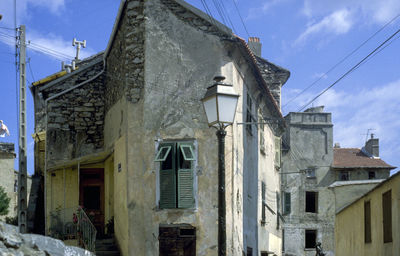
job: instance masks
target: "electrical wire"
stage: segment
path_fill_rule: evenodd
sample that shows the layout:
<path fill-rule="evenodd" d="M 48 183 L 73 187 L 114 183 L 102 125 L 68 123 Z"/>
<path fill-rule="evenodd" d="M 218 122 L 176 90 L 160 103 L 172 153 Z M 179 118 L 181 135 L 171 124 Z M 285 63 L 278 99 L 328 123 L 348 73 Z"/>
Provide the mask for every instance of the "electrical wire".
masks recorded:
<path fill-rule="evenodd" d="M 216 25 L 216 24 L 213 17 L 211 12 L 206 1 L 205 0 L 201 0 L 203 6 L 205 10 L 205 11 L 209 17 L 211 22 L 215 27 Z"/>
<path fill-rule="evenodd" d="M 225 12 L 225 16 L 226 16 L 229 23 L 231 27 L 235 34 L 237 34 L 237 32 L 230 17 L 229 13 L 226 8 L 224 4 L 224 1 L 222 0 L 216 0 L 221 4 L 219 5 L 223 7 L 222 8 L 223 12 Z M 225 9 L 226 11 L 224 11 Z"/>
<path fill-rule="evenodd" d="M 363 46 L 373 38 L 384 29 L 398 18 L 400 17 L 400 13 L 399 13 L 373 34 L 368 38 L 364 41 L 357 47 L 329 69 L 325 72 L 313 82 L 295 96 L 282 106 L 282 108 L 284 108 L 293 101 L 306 91 L 312 87 L 317 83 L 323 78 L 325 77 L 332 71 L 360 49 Z"/>
<path fill-rule="evenodd" d="M 34 80 L 32 81 L 36 81 L 34 77 L 33 72 L 31 66 L 31 60 L 32 59 L 28 58 L 28 65 L 32 79 Z"/>
<path fill-rule="evenodd" d="M 224 25 L 227 26 L 227 23 L 224 15 L 219 5 L 216 1 L 217 0 L 212 0 L 214 4 L 215 8 L 216 9 L 218 13 L 221 18 Z"/>
<path fill-rule="evenodd" d="M 360 61 L 349 70 L 333 83 L 316 96 L 311 100 L 300 108 L 299 111 L 300 112 L 301 111 L 310 104 L 318 98 L 335 85 L 348 75 L 365 63 L 368 58 L 373 55 L 374 56 L 375 56 L 374 53 L 378 51 L 380 49 L 389 41 L 400 32 L 400 29 L 399 29 L 394 33 L 376 48 Z"/>
<path fill-rule="evenodd" d="M 13 30 L 14 32 L 15 28 L 4 27 L 0 27 L 0 29 Z"/>
<path fill-rule="evenodd" d="M 232 2 L 233 2 L 237 12 L 240 18 L 242 24 L 248 36 L 249 38 L 250 36 L 250 35 L 245 24 L 243 19 L 241 15 L 238 7 L 235 1 L 236 0 L 232 0 Z"/>
<path fill-rule="evenodd" d="M 35 43 L 30 42 L 30 43 L 26 45 L 26 47 L 37 52 L 39 52 L 50 56 L 62 61 L 67 60 L 73 59 L 73 57 L 58 51 L 42 46 L 39 45 Z M 1 32 L 0 33 L 0 37 L 2 37 L 7 40 L 5 43 L 11 43 L 11 39 L 15 39 L 15 37 L 5 33 Z"/>

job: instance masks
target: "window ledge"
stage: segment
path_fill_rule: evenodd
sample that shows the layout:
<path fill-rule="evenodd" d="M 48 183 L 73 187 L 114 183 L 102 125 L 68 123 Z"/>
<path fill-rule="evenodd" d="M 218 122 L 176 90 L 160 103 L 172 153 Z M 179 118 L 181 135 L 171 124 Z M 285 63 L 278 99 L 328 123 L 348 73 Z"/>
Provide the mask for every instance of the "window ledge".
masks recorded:
<path fill-rule="evenodd" d="M 313 248 L 304 248 L 304 251 L 314 251 L 317 249 Z"/>
<path fill-rule="evenodd" d="M 190 212 L 197 212 L 198 209 L 196 208 L 173 208 L 169 209 L 163 208 L 159 208 L 158 206 L 152 209 L 157 212 L 163 211 L 167 211 L 172 213 L 176 212 L 177 213 L 182 213 L 183 211 Z"/>

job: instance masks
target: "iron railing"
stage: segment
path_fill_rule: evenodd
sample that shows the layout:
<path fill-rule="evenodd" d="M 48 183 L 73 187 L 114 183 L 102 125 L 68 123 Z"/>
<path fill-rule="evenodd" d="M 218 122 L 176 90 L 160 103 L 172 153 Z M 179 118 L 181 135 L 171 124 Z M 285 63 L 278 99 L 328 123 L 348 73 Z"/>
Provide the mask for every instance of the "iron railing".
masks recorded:
<path fill-rule="evenodd" d="M 80 206 L 77 210 L 76 218 L 77 220 L 77 237 L 79 242 L 83 244 L 85 249 L 95 252 L 95 246 L 97 231 L 91 220 L 89 218 L 85 212 Z"/>
<path fill-rule="evenodd" d="M 75 239 L 78 241 L 78 245 L 90 251 L 95 252 L 95 243 L 96 239 L 97 231 L 91 220 L 80 206 L 76 208 L 69 208 L 63 209 L 59 208 L 51 212 L 50 213 L 50 221 L 49 236 L 57 239 L 64 240 Z"/>

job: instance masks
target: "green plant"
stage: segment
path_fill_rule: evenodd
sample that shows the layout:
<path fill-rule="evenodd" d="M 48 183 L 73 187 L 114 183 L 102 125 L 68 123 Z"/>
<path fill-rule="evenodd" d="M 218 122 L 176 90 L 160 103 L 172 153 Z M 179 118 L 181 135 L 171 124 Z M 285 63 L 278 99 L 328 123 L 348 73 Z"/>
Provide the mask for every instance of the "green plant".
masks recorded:
<path fill-rule="evenodd" d="M 107 230 L 107 235 L 111 235 L 114 234 L 114 217 L 111 217 L 107 222 L 106 226 Z"/>
<path fill-rule="evenodd" d="M 8 214 L 9 210 L 8 211 L 10 200 L 12 199 L 10 199 L 2 186 L 0 186 L 0 216 L 3 216 Z"/>
<path fill-rule="evenodd" d="M 6 217 L 5 220 L 6 223 L 9 224 L 13 225 L 18 226 L 18 216 L 14 216 L 16 217 Z"/>

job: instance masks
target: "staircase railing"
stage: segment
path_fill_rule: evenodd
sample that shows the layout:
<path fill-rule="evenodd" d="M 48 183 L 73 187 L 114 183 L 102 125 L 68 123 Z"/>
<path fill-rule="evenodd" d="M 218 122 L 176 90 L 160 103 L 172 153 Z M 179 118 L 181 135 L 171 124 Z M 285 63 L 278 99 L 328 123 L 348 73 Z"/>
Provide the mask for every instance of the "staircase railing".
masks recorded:
<path fill-rule="evenodd" d="M 82 208 L 78 207 L 79 208 L 69 208 L 63 209 L 59 208 L 51 212 L 50 213 L 50 221 L 49 236 L 62 240 L 77 239 L 79 246 L 90 251 L 95 251 L 95 246 L 97 231 L 91 220 Z"/>
<path fill-rule="evenodd" d="M 85 249 L 95 252 L 95 246 L 97 231 L 95 227 L 90 219 L 85 212 L 80 206 L 77 210 L 76 214 L 77 226 L 77 233 L 78 241 L 83 244 Z M 75 220 L 75 215 L 74 218 Z"/>

